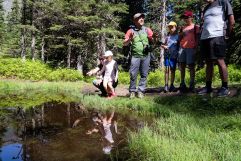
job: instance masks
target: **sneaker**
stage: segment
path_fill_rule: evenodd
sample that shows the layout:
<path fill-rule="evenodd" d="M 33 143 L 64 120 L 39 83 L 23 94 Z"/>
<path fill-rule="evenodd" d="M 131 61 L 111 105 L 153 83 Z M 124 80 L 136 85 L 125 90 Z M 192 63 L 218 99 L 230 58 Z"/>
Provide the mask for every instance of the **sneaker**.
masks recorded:
<path fill-rule="evenodd" d="M 174 92 L 176 89 L 174 85 L 171 85 L 169 88 L 169 92 Z"/>
<path fill-rule="evenodd" d="M 186 87 L 185 83 L 181 83 L 179 89 L 180 89 L 180 93 L 181 91 L 182 93 L 187 91 L 187 87 Z"/>
<path fill-rule="evenodd" d="M 229 92 L 228 88 L 222 87 L 218 90 L 218 95 L 217 93 L 218 97 L 224 97 L 229 95 L 230 94 L 230 90 Z"/>
<path fill-rule="evenodd" d="M 135 98 L 135 92 L 130 92 L 130 94 L 129 98 L 132 98 L 130 99 Z"/>
<path fill-rule="evenodd" d="M 145 95 L 141 92 L 138 92 L 138 96 L 136 97 L 141 98 L 145 97 L 143 96 Z"/>
<path fill-rule="evenodd" d="M 198 93 L 198 95 L 203 95 L 208 94 L 212 92 L 212 89 L 207 89 L 209 88 L 205 87 L 201 89 Z"/>
<path fill-rule="evenodd" d="M 168 87 L 169 86 L 165 85 L 164 90 L 165 93 L 169 91 Z"/>
<path fill-rule="evenodd" d="M 111 99 L 116 96 L 116 93 L 114 91 L 113 93 L 109 93 L 107 98 L 110 99 Z"/>

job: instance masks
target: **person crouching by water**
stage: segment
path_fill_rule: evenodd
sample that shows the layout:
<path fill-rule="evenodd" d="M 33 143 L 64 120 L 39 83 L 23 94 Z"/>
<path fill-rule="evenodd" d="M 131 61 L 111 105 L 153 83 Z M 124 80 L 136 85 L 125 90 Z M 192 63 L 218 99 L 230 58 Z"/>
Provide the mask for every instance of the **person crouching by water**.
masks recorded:
<path fill-rule="evenodd" d="M 131 28 L 126 32 L 125 37 L 123 44 L 125 46 L 129 46 L 127 45 L 131 44 L 131 52 L 132 56 L 130 70 L 130 87 L 129 85 L 130 98 L 134 98 L 135 96 L 136 88 L 136 84 L 138 72 L 140 72 L 140 79 L 137 91 L 138 92 L 138 96 L 139 98 L 143 98 L 146 86 L 147 79 L 150 63 L 150 55 L 149 50 L 150 44 L 153 40 L 153 33 L 151 29 L 144 26 L 144 21 L 145 15 L 142 13 L 136 13 L 133 17 L 133 21 L 135 25 L 133 28 Z"/>
<path fill-rule="evenodd" d="M 100 90 L 101 94 L 101 96 L 102 96 L 106 97 L 107 95 L 107 93 L 103 85 L 103 81 L 104 73 L 101 74 L 103 75 L 99 75 L 96 77 L 97 78 L 93 80 L 93 85 Z M 87 75 L 90 76 L 96 75 L 103 67 L 105 60 L 106 59 L 102 56 L 100 57 L 99 58 L 99 62 L 96 68 L 93 69 L 88 72 Z M 113 83 L 113 88 L 116 88 L 118 84 L 118 81 Z"/>
<path fill-rule="evenodd" d="M 175 91 L 174 83 L 175 77 L 175 73 L 177 61 L 178 53 L 178 45 L 179 37 L 177 31 L 177 25 L 175 22 L 171 21 L 168 25 L 169 32 L 164 45 L 163 43 L 161 46 L 161 47 L 165 49 L 164 59 L 165 71 L 165 83 L 164 92 L 171 92 Z M 168 89 L 169 76 L 171 70 L 171 75 L 170 86 Z"/>
<path fill-rule="evenodd" d="M 113 58 L 113 53 L 110 51 L 106 51 L 104 55 L 104 57 L 106 60 L 104 61 L 103 68 L 98 73 L 98 75 L 103 75 L 103 86 L 105 90 L 108 95 L 107 97 L 110 98 L 112 98 L 116 96 L 115 90 L 114 89 L 113 84 L 118 81 L 118 67 L 117 63 Z"/>

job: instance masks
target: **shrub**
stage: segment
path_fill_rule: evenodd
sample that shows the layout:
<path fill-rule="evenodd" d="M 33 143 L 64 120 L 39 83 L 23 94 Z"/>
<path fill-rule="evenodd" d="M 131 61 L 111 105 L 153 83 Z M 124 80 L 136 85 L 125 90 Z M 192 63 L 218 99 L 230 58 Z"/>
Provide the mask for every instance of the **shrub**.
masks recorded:
<path fill-rule="evenodd" d="M 28 80 L 37 81 L 41 80 L 58 81 L 76 81 L 81 80 L 84 78 L 83 77 L 78 71 L 70 69 L 59 69 L 55 70 L 51 69 L 48 65 L 45 64 L 40 61 L 32 61 L 30 60 L 22 61 L 22 59 L 10 58 L 0 58 L 0 76 L 4 78 L 14 78 Z"/>
<path fill-rule="evenodd" d="M 70 69 L 58 69 L 54 71 L 53 71 L 48 75 L 47 80 L 52 81 L 76 81 L 83 80 L 83 77 L 78 71 Z"/>

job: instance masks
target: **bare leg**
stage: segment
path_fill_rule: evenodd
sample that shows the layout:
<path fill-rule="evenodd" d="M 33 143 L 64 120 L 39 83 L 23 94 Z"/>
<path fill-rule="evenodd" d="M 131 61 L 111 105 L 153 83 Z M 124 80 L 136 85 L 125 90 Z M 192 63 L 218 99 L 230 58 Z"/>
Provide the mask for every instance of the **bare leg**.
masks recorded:
<path fill-rule="evenodd" d="M 193 84 L 194 86 L 195 78 L 195 65 L 194 64 L 190 64 L 189 66 L 190 72 L 190 88 Z"/>
<path fill-rule="evenodd" d="M 175 76 L 175 69 L 171 69 L 171 84 L 174 84 Z"/>
<path fill-rule="evenodd" d="M 103 85 L 106 92 L 108 93 L 108 90 L 107 85 L 108 81 L 104 79 L 103 81 Z"/>
<path fill-rule="evenodd" d="M 165 78 L 165 85 L 168 85 L 169 79 L 169 72 L 170 68 L 168 67 L 169 66 L 165 67 L 165 76 L 164 74 Z"/>
<path fill-rule="evenodd" d="M 210 60 L 209 59 L 206 63 L 206 82 L 212 82 L 213 72 L 213 62 Z"/>
<path fill-rule="evenodd" d="M 217 59 L 217 62 L 218 64 L 220 77 L 223 82 L 228 82 L 228 72 L 227 67 L 225 63 L 224 59 Z"/>
<path fill-rule="evenodd" d="M 109 93 L 114 94 L 114 92 L 115 94 L 114 89 L 112 85 L 113 83 L 112 82 L 108 82 L 107 85 L 107 86 L 109 90 L 108 94 Z"/>

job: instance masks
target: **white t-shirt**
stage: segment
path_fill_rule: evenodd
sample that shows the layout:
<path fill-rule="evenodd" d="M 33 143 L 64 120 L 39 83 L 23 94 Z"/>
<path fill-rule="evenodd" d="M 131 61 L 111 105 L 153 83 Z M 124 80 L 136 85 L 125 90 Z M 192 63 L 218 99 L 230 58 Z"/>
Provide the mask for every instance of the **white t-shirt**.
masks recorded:
<path fill-rule="evenodd" d="M 114 81 L 116 76 L 116 72 L 118 71 L 115 71 L 115 66 L 117 65 L 115 60 L 111 60 L 110 62 L 106 61 L 105 60 L 104 67 L 104 79 L 110 81 Z"/>
<path fill-rule="evenodd" d="M 228 0 L 224 0 L 224 6 L 222 6 L 221 1 L 222 0 L 215 0 L 214 2 L 210 4 L 205 8 L 204 19 L 203 30 L 201 36 L 201 40 L 208 39 L 210 38 L 224 36 L 226 33 L 227 26 L 225 20 L 228 16 L 233 14 L 232 8 Z M 224 8 L 227 11 L 225 12 L 224 13 Z"/>

